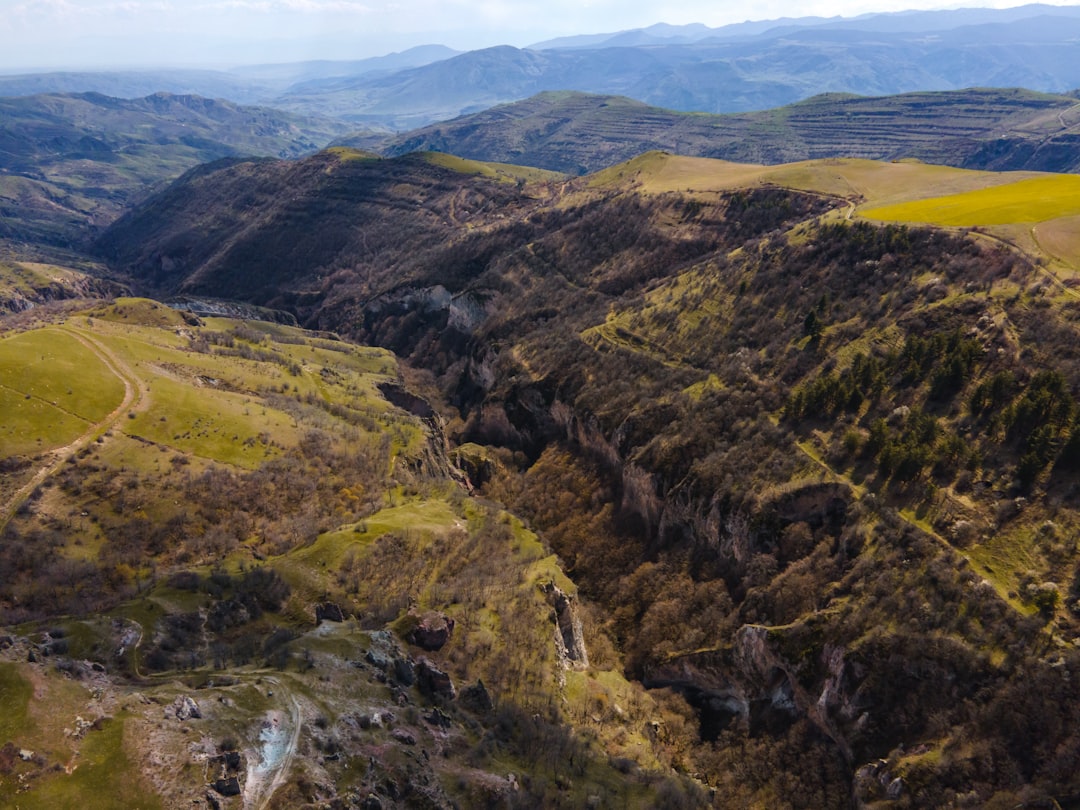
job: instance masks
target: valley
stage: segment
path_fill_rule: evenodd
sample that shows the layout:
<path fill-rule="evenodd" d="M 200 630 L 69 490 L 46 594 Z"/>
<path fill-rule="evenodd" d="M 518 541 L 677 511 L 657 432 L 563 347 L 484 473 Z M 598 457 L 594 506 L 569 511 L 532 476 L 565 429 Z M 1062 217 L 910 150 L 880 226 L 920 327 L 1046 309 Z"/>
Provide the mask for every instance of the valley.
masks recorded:
<path fill-rule="evenodd" d="M 0 76 L 0 279 L 0 807 L 388 810 L 395 808 L 781 808 L 785 809 L 1080 808 L 1080 115 L 1074 7 L 1032 6 L 638 28 L 470 50 L 425 44 L 381 56 L 197 67 L 65 70 Z M 318 4 L 291 5 L 296 40 Z M 49 7 L 59 30 L 76 5 Z M 356 10 L 338 5 L 342 37 Z M 43 13 L 25 5 L 13 26 Z M 263 3 L 265 23 L 287 13 Z"/>
<path fill-rule="evenodd" d="M 1070 706 L 1071 681 L 1053 680 L 1074 666 L 1077 421 L 1073 283 L 1080 258 L 1060 236 L 1052 256 L 1017 235 L 1066 233 L 1075 215 L 1071 176 L 962 170 L 913 162 L 827 159 L 766 167 L 651 152 L 580 179 L 424 154 L 388 159 L 339 147 L 299 161 L 233 162 L 191 174 L 120 219 L 97 242 L 98 259 L 157 298 L 242 299 L 276 321 L 230 321 L 137 299 L 14 316 L 3 344 L 14 358 L 38 343 L 111 384 L 94 407 L 65 405 L 43 362 L 10 391 L 83 420 L 7 450 L 6 622 L 38 627 L 37 650 L 66 637 L 71 660 L 102 660 L 109 675 L 104 693 L 125 704 L 124 729 L 153 722 L 126 697 L 134 687 L 159 708 L 177 698 L 176 678 L 231 709 L 204 714 L 210 740 L 227 733 L 246 764 L 244 806 L 280 806 L 312 779 L 310 801 L 347 800 L 349 784 L 409 807 L 392 759 L 429 732 L 445 763 L 425 777 L 434 806 L 491 790 L 522 805 L 604 803 L 747 806 L 776 794 L 787 806 L 867 806 L 891 791 L 901 807 L 971 792 L 984 802 L 1069 794 L 1070 725 L 1050 725 L 1046 702 L 1023 698 L 1034 680 Z M 475 759 L 491 716 L 472 715 L 402 674 L 422 665 L 409 629 L 427 610 L 454 619 L 453 639 L 434 660 L 458 684 L 480 681 L 500 712 L 536 714 L 569 759 L 525 767 L 526 741 L 493 726 L 492 760 Z M 387 730 L 344 734 L 362 694 L 365 707 L 435 706 L 450 719 L 398 728 L 358 782 L 333 763 L 359 762 Z M 150 777 L 145 752 L 124 744 L 130 768 L 156 796 L 206 795 L 227 806 L 209 777 Z M 353 658 L 389 642 L 394 676 L 362 693 L 336 692 Z M 297 753 L 273 775 L 259 764 L 260 717 L 276 720 Z M 154 758 L 195 763 L 175 747 L 176 729 L 156 722 Z M 547 618 L 550 584 L 575 598 L 578 619 Z M 281 601 L 255 602 L 246 582 L 255 577 Z M 329 604 L 353 620 L 312 623 Z M 1005 757 L 1014 776 L 984 770 Z M 570 657 L 581 631 L 588 659 Z M 240 694 L 267 691 L 241 712 Z M 343 747 L 329 760 L 323 731 Z M 40 670 L 12 662 L 21 681 Z M 234 749 L 203 744 L 211 760 Z"/>

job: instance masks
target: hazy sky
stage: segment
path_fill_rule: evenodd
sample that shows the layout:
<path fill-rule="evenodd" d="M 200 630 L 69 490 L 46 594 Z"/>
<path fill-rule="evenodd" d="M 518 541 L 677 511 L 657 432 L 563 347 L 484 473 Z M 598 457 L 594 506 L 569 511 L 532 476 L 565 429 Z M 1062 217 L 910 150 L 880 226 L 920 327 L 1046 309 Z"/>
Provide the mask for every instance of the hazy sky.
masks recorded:
<path fill-rule="evenodd" d="M 504 44 L 521 46 L 559 35 L 618 31 L 664 22 L 675 24 L 699 22 L 712 26 L 789 16 L 851 16 L 867 12 L 918 8 L 1007 7 L 1022 4 L 1016 0 L 987 0 L 953 3 L 930 0 L 764 0 L 750 3 L 733 0 L 413 0 L 0 0 L 0 69 L 144 65 L 191 65 L 222 66 L 319 58 L 340 59 L 369 57 L 436 41 L 462 50 Z"/>

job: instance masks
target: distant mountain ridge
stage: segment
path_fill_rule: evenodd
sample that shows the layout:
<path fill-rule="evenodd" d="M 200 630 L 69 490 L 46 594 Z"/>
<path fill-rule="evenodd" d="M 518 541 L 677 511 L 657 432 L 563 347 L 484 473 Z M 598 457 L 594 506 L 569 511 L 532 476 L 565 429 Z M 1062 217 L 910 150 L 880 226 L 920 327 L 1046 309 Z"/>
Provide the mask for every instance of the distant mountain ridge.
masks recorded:
<path fill-rule="evenodd" d="M 855 17 L 829 17 L 811 16 L 742 22 L 711 28 L 699 23 L 682 25 L 656 24 L 643 28 L 604 33 L 560 37 L 532 44 L 529 49 L 617 47 L 632 44 L 686 44 L 710 40 L 719 41 L 785 34 L 806 28 L 850 29 L 896 33 L 936 31 L 990 23 L 1010 23 L 1036 16 L 1059 16 L 1080 17 L 1080 7 L 1028 3 L 1022 6 L 1002 9 L 968 8 L 929 11 L 919 10 L 863 14 Z"/>
<path fill-rule="evenodd" d="M 888 25 L 875 19 L 778 26 L 756 35 L 732 37 L 653 36 L 648 30 L 622 33 L 595 44 L 523 50 L 504 45 L 466 53 L 432 64 L 387 74 L 316 80 L 294 88 L 273 101 L 285 109 L 340 117 L 359 123 L 408 129 L 548 91 L 566 90 L 626 96 L 651 105 L 688 112 L 747 112 L 782 106 L 826 92 L 882 95 L 931 90 L 957 90 L 975 86 L 1022 87 L 1042 92 L 1063 93 L 1080 87 L 1080 9 L 1041 13 L 1053 7 L 1034 6 L 1024 13 L 997 16 L 990 11 L 946 17 L 907 15 Z M 948 19 L 966 23 L 946 29 Z"/>
<path fill-rule="evenodd" d="M 873 14 L 852 18 L 801 17 L 748 22 L 722 27 L 657 24 L 642 29 L 559 38 L 520 49 L 505 44 L 462 53 L 436 44 L 369 59 L 254 65 L 226 71 L 184 71 L 136 73 L 57 73 L 0 77 L 0 96 L 47 92 L 95 91 L 122 97 L 141 97 L 159 90 L 225 98 L 242 103 L 258 103 L 298 113 L 336 117 L 371 129 L 403 131 L 551 91 L 573 91 L 629 97 L 653 106 L 689 112 L 748 112 L 778 107 L 828 92 L 879 96 L 930 90 L 958 90 L 971 87 L 1023 87 L 1041 92 L 1066 93 L 1080 87 L 1080 7 L 1034 4 L 1010 9 L 964 9 Z"/>

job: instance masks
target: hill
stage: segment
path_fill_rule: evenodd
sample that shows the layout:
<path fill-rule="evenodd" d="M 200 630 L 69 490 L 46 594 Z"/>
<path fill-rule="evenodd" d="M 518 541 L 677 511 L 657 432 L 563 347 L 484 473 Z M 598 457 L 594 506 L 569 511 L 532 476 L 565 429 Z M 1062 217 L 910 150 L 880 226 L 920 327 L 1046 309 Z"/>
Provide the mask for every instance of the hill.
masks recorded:
<path fill-rule="evenodd" d="M 1080 108 L 1075 98 L 1012 90 L 976 89 L 952 92 L 914 93 L 876 98 L 827 95 L 764 112 L 724 115 L 687 114 L 648 106 L 626 98 L 568 93 L 542 93 L 533 98 L 401 134 L 379 146 L 390 156 L 417 150 L 438 150 L 475 159 L 517 163 L 576 174 L 596 171 L 656 148 L 684 155 L 757 163 L 781 163 L 830 157 L 856 157 L 885 160 L 909 158 L 958 167 L 1001 170 L 1076 171 L 1080 166 L 1077 149 Z M 337 141 L 348 146 L 350 137 Z"/>
<path fill-rule="evenodd" d="M 711 785 L 718 806 L 743 807 L 765 802 L 809 806 L 1063 803 L 1076 793 L 1078 638 L 1075 470 L 1080 462 L 1080 361 L 1073 338 L 1077 250 L 1051 257 L 1016 233 L 1054 234 L 1062 247 L 1076 217 L 1073 178 L 964 171 L 918 164 L 828 160 L 773 167 L 739 165 L 653 153 L 577 181 L 504 182 L 419 156 L 380 161 L 338 151 L 289 166 L 268 161 L 191 175 L 114 226 L 100 244 L 114 262 L 162 290 L 235 296 L 264 262 L 270 271 L 250 299 L 287 308 L 307 324 L 391 349 L 411 365 L 443 416 L 460 465 L 480 492 L 527 518 L 593 606 L 632 678 L 654 690 L 674 690 L 693 708 L 664 720 L 672 762 Z M 244 187 L 263 188 L 248 210 L 250 228 L 229 209 Z M 954 210 L 967 211 L 966 230 L 882 220 L 932 223 Z M 360 223 L 349 239 L 333 227 L 320 238 L 310 224 L 319 221 Z M 987 217 L 986 197 L 1010 205 L 1010 217 Z M 1040 211 L 1021 204 L 1035 183 Z M 212 244 L 193 252 L 196 231 Z"/>
<path fill-rule="evenodd" d="M 404 383 L 391 353 L 273 322 L 199 317 L 146 299 L 122 298 L 0 321 L 1 420 L 0 613 L 9 631 L 0 638 L 0 686 L 6 710 L 0 725 L 0 804 L 24 807 L 301 806 L 314 803 L 382 807 L 588 804 L 650 807 L 663 800 L 699 801 L 702 790 L 673 775 L 661 739 L 642 730 L 665 711 L 657 700 L 623 678 L 609 645 L 593 644 L 596 628 L 555 559 L 520 521 L 489 502 L 469 497 L 448 460 L 440 420 Z M 557 643 L 554 620 L 568 624 Z"/>
<path fill-rule="evenodd" d="M 16 242 L 77 246 L 118 216 L 130 204 L 159 182 L 171 180 L 195 165 L 229 156 L 271 155 L 277 157 L 293 157 L 316 151 L 345 129 L 336 122 L 293 115 L 266 108 L 244 107 L 228 102 L 160 93 L 139 99 L 118 99 L 95 94 L 47 95 L 0 99 L 0 238 Z"/>

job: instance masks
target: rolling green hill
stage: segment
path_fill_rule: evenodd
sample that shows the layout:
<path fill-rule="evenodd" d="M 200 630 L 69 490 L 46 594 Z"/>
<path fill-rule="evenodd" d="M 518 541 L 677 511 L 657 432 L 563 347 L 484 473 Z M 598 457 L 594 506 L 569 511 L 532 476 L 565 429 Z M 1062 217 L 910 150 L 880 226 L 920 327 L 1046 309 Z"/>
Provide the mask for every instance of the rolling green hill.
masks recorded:
<path fill-rule="evenodd" d="M 438 150 L 475 159 L 518 163 L 577 174 L 596 171 L 650 150 L 661 149 L 682 155 L 771 164 L 830 157 L 890 160 L 912 158 L 931 163 L 978 169 L 1072 172 L 1079 169 L 1077 145 L 1080 108 L 1075 97 L 1016 90 L 976 89 L 873 97 L 832 94 L 761 112 L 720 115 L 674 112 L 619 97 L 560 92 L 540 94 L 524 101 L 503 105 L 397 136 L 382 148 L 389 155 L 418 150 Z"/>
<path fill-rule="evenodd" d="M 338 150 L 299 163 L 239 163 L 190 175 L 116 224 L 98 245 L 113 263 L 161 291 L 249 297 L 291 310 L 307 324 L 394 350 L 441 409 L 459 463 L 482 494 L 524 516 L 594 608 L 631 678 L 662 695 L 674 690 L 692 709 L 664 720 L 671 762 L 715 788 L 714 805 L 840 807 L 889 801 L 896 805 L 1065 803 L 1080 790 L 1072 764 L 1080 684 L 1076 470 L 1080 464 L 1080 357 L 1075 344 L 1077 262 L 1071 177 L 969 171 L 919 163 L 828 159 L 773 166 L 735 164 L 652 152 L 584 178 L 540 179 L 424 155 L 382 160 Z M 965 206 L 964 228 L 932 224 L 957 205 Z M 243 220 L 233 206 L 250 189 Z"/>

